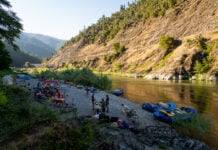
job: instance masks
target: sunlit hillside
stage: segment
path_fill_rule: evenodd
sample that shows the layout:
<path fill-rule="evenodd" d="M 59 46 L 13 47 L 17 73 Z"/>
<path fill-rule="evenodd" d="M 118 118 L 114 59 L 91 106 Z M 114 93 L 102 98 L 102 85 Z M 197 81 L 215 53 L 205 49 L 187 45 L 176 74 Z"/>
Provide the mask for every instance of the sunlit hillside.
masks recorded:
<path fill-rule="evenodd" d="M 218 71 L 216 65 L 218 61 L 215 54 L 217 50 L 218 28 L 217 21 L 218 15 L 217 0 L 211 0 L 207 1 L 203 0 L 180 0 L 148 1 L 140 0 L 127 6 L 121 6 L 119 12 L 115 12 L 111 17 L 102 16 L 96 24 L 94 24 L 80 32 L 80 34 L 67 41 L 63 47 L 49 61 L 49 66 L 60 67 L 66 66 L 87 67 L 91 67 L 101 71 L 135 73 L 147 75 L 148 78 L 158 78 L 167 79 L 177 77 L 181 74 L 184 78 L 197 74 L 206 74 L 215 75 Z M 160 42 L 162 38 L 162 43 Z"/>

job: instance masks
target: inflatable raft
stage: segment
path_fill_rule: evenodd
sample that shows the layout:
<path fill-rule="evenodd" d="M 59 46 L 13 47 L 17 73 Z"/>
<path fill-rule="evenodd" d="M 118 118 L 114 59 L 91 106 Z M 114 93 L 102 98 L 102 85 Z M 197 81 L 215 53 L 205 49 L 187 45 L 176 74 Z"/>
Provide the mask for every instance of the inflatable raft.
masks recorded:
<path fill-rule="evenodd" d="M 116 89 L 112 91 L 112 95 L 113 94 L 117 96 L 123 95 L 124 92 L 123 89 Z"/>
<path fill-rule="evenodd" d="M 167 123 L 173 123 L 177 122 L 178 123 L 182 121 L 191 121 L 191 120 L 197 113 L 195 109 L 194 108 L 184 107 L 180 107 L 182 108 L 177 108 L 170 110 L 158 109 L 157 108 L 153 114 L 154 116 L 154 118 Z"/>
<path fill-rule="evenodd" d="M 157 103 L 143 103 L 142 105 L 142 109 L 144 109 L 151 112 L 156 112 L 154 111 L 158 109 L 171 110 L 176 108 L 176 104 L 172 102 L 161 102 Z"/>

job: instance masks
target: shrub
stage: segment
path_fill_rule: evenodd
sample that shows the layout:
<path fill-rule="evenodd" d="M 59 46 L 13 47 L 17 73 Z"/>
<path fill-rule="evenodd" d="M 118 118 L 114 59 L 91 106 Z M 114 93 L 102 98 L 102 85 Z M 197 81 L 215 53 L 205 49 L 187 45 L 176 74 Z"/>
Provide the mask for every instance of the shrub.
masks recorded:
<path fill-rule="evenodd" d="M 193 39 L 187 39 L 187 41 L 186 41 L 188 44 L 188 46 L 192 46 L 196 44 L 196 41 Z"/>
<path fill-rule="evenodd" d="M 195 74 L 199 74 L 203 73 L 203 69 L 201 68 L 203 68 L 201 62 L 198 61 L 198 59 L 195 63 L 194 68 L 194 72 Z"/>
<path fill-rule="evenodd" d="M 110 90 L 112 85 L 112 81 L 110 80 L 109 79 L 106 75 L 102 75 L 102 73 L 97 79 L 97 80 L 96 84 L 97 82 L 96 87 L 100 89 Z"/>
<path fill-rule="evenodd" d="M 6 75 L 11 74 L 13 74 L 12 70 L 8 69 L 10 70 L 1 70 L 0 73 L 0 78 L 1 78 Z"/>
<path fill-rule="evenodd" d="M 4 98 L 3 105 L 0 105 L 0 126 L 1 124 L 0 133 L 0 138 L 9 136 L 18 131 L 21 129 L 25 128 L 32 124 L 36 123 L 38 121 L 46 119 L 56 119 L 56 115 L 49 110 L 50 109 L 45 108 L 40 105 L 30 105 L 29 102 L 29 92 L 26 91 L 22 88 L 17 87 L 13 86 L 7 86 L 0 84 L 1 93 L 0 98 L 2 103 L 2 98 Z"/>
<path fill-rule="evenodd" d="M 198 47 L 201 49 L 202 49 L 203 57 L 201 60 L 197 60 L 195 63 L 194 68 L 194 73 L 197 74 L 205 73 L 211 68 L 213 60 L 214 60 L 214 58 L 211 54 L 211 50 L 212 51 L 214 47 L 214 43 L 212 42 L 207 44 L 206 42 L 207 40 L 208 39 L 201 37 L 200 36 L 198 42 L 196 42 Z"/>
<path fill-rule="evenodd" d="M 197 46 L 203 50 L 206 50 L 207 49 L 207 45 L 206 42 L 209 41 L 205 38 L 201 36 L 200 35 L 197 41 Z"/>
<path fill-rule="evenodd" d="M 7 103 L 7 99 L 4 93 L 0 91 L 0 105 L 3 105 Z"/>
<path fill-rule="evenodd" d="M 125 50 L 126 49 L 125 46 L 124 46 L 119 43 L 113 43 L 112 45 L 114 52 L 114 53 L 119 55 L 123 53 Z"/>
<path fill-rule="evenodd" d="M 96 146 L 96 140 L 99 136 L 97 133 L 97 124 L 92 122 L 88 120 L 88 121 L 84 119 L 82 117 L 78 119 L 83 123 L 78 126 L 70 125 L 69 121 L 63 123 L 59 122 L 52 122 L 46 127 L 45 131 L 40 132 L 39 136 L 35 135 L 33 139 L 29 133 L 21 133 L 24 135 L 23 139 L 19 139 L 19 143 L 16 148 L 19 149 L 30 149 L 30 147 L 34 149 L 40 149 L 44 150 L 49 149 L 62 150 L 73 149 L 77 150 L 94 149 Z M 31 144 L 28 143 L 30 142 Z"/>
<path fill-rule="evenodd" d="M 125 65 L 117 62 L 116 61 L 113 65 L 113 71 L 116 71 L 114 72 L 121 70 L 119 69 L 123 69 L 121 68 Z"/>
<path fill-rule="evenodd" d="M 191 121 L 184 121 L 176 122 L 172 125 L 177 131 L 180 135 L 192 137 L 202 140 L 204 136 L 205 137 L 210 132 L 212 123 L 211 118 L 207 116 L 204 116 L 199 114 L 195 116 L 194 116 Z"/>
<path fill-rule="evenodd" d="M 106 77 L 108 76 L 99 76 L 93 73 L 90 69 L 86 68 L 81 68 L 83 69 L 68 69 L 56 71 L 48 70 L 43 72 L 39 75 L 47 78 L 51 78 L 64 80 L 68 80 L 77 84 L 81 84 L 89 86 L 94 86 L 100 89 L 106 90 L 110 90 L 108 88 L 112 87 L 111 86 L 111 81 Z"/>
<path fill-rule="evenodd" d="M 158 64 L 153 67 L 156 69 L 157 69 L 164 66 L 167 60 L 172 56 L 173 52 L 168 53 L 163 59 L 161 59 L 158 63 Z"/>
<path fill-rule="evenodd" d="M 103 60 L 104 58 L 104 62 L 105 61 L 109 63 L 112 62 L 115 57 L 113 54 L 112 55 L 108 55 L 104 56 Z"/>
<path fill-rule="evenodd" d="M 107 55 L 103 57 L 103 60 L 106 62 L 110 63 L 123 54 L 123 53 L 126 49 L 125 46 L 124 46 L 119 43 L 114 43 L 113 42 L 112 47 L 114 51 L 111 55 Z"/>
<path fill-rule="evenodd" d="M 135 72 L 133 71 L 137 68 L 137 64 L 136 63 L 132 63 L 129 68 L 128 71 L 129 72 Z"/>
<path fill-rule="evenodd" d="M 206 49 L 203 51 L 207 54 L 208 54 L 213 50 L 215 43 L 213 42 L 211 42 L 206 45 Z"/>
<path fill-rule="evenodd" d="M 167 35 L 161 37 L 159 42 L 160 48 L 164 50 L 168 50 L 174 48 L 176 43 L 176 42 L 174 38 Z"/>

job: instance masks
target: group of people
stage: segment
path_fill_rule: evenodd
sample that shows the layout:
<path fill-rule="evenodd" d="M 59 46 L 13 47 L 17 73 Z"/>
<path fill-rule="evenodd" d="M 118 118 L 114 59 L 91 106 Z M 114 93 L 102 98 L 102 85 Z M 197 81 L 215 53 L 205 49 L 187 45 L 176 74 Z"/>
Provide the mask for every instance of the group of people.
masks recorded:
<path fill-rule="evenodd" d="M 94 92 L 91 97 L 92 107 L 93 111 L 98 114 L 101 112 L 102 113 L 106 113 L 107 112 L 108 114 L 109 110 L 109 97 L 107 94 L 105 100 L 103 97 L 100 102 L 96 101 L 94 94 Z"/>
<path fill-rule="evenodd" d="M 109 111 L 109 101 L 110 99 L 108 95 L 106 95 L 105 99 L 103 98 L 102 97 L 101 101 L 96 101 L 94 94 L 94 92 L 91 96 L 92 108 L 94 112 L 94 113 L 99 114 L 100 112 L 103 113 L 108 113 Z M 123 114 L 124 112 L 125 116 L 126 114 L 127 116 L 130 111 L 129 107 L 127 105 L 123 104 L 121 104 L 121 110 Z"/>
<path fill-rule="evenodd" d="M 36 88 L 34 92 L 34 96 L 40 101 L 44 100 L 45 98 L 46 100 L 46 97 L 52 98 L 57 97 L 57 99 L 61 99 L 62 98 L 62 94 L 61 91 L 58 86 L 58 83 L 54 82 L 51 82 L 39 81 L 37 84 Z"/>

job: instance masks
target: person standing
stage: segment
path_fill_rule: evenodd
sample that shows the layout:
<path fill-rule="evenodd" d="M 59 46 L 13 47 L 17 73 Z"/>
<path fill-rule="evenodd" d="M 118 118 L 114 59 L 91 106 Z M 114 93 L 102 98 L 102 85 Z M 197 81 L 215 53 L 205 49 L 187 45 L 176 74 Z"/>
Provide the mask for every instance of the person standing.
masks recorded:
<path fill-rule="evenodd" d="M 109 97 L 110 96 L 106 95 L 106 112 L 109 112 Z"/>
<path fill-rule="evenodd" d="M 42 85 L 40 81 L 38 81 L 37 85 L 37 89 L 40 90 L 42 89 Z"/>
<path fill-rule="evenodd" d="M 101 103 L 101 107 L 103 115 L 105 112 L 106 103 L 104 99 L 102 97 Z"/>
<path fill-rule="evenodd" d="M 27 85 L 27 89 L 31 92 L 32 90 L 32 86 L 29 82 Z"/>
<path fill-rule="evenodd" d="M 89 90 L 88 86 L 85 87 L 86 95 L 89 95 Z"/>
<path fill-rule="evenodd" d="M 123 104 L 121 104 L 121 108 L 123 113 L 127 115 L 128 111 L 129 111 L 129 107 L 127 105 Z"/>
<path fill-rule="evenodd" d="M 93 108 L 94 111 L 94 109 L 95 99 L 94 94 L 92 94 L 91 99 L 92 104 Z"/>
<path fill-rule="evenodd" d="M 57 95 L 58 99 L 60 99 L 62 97 L 61 92 L 62 91 L 58 90 Z"/>

